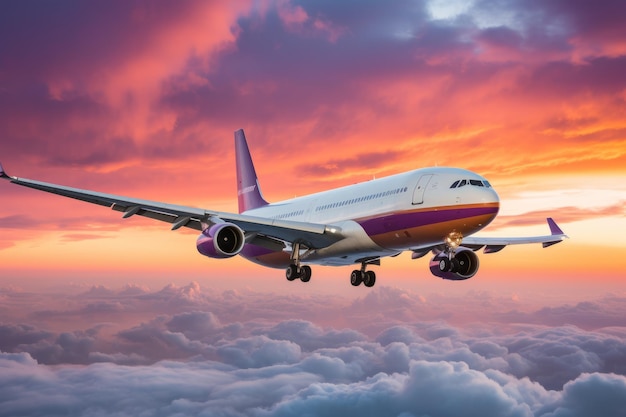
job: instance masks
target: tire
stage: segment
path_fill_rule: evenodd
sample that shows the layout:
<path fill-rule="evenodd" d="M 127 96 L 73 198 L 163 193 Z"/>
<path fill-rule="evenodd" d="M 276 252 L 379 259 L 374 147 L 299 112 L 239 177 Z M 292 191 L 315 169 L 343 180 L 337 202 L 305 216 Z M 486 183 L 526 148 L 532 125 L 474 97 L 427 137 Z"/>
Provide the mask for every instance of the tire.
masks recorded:
<path fill-rule="evenodd" d="M 303 265 L 300 270 L 300 280 L 303 282 L 309 282 L 311 278 L 312 274 L 312 272 L 311 267 L 307 265 Z"/>
<path fill-rule="evenodd" d="M 439 260 L 439 270 L 442 272 L 449 272 L 451 268 L 452 264 L 449 258 L 445 257 Z"/>
<path fill-rule="evenodd" d="M 353 270 L 350 276 L 351 285 L 356 287 L 360 285 L 363 281 L 363 273 L 359 270 Z"/>
<path fill-rule="evenodd" d="M 375 285 L 376 279 L 376 275 L 374 271 L 366 271 L 364 275 L 365 275 L 365 277 L 363 281 L 365 286 L 368 287 L 372 287 Z"/>
<path fill-rule="evenodd" d="M 295 264 L 291 264 L 286 270 L 286 277 L 288 281 L 292 281 L 299 277 L 300 275 L 297 267 Z"/>

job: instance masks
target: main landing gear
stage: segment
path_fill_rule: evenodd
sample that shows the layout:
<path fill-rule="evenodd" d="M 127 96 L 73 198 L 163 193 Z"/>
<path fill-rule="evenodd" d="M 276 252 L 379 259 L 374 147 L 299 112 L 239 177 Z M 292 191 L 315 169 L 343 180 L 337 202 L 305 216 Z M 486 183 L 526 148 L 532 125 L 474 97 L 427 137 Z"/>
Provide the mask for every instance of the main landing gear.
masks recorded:
<path fill-rule="evenodd" d="M 294 243 L 291 258 L 292 262 L 286 270 L 286 276 L 287 280 L 292 281 L 298 278 L 303 282 L 309 282 L 312 275 L 312 271 L 310 266 L 306 265 L 300 265 L 300 243 Z"/>
<path fill-rule="evenodd" d="M 352 286 L 358 286 L 362 283 L 367 287 L 374 287 L 376 280 L 376 275 L 374 271 L 365 271 L 367 263 L 363 263 L 360 270 L 353 270 L 350 276 L 350 281 Z"/>
<path fill-rule="evenodd" d="M 292 281 L 298 278 L 303 282 L 309 282 L 311 278 L 312 272 L 311 267 L 307 265 L 303 265 L 299 267 L 295 264 L 290 264 L 286 271 L 286 276 L 287 280 Z"/>
<path fill-rule="evenodd" d="M 291 257 L 291 264 L 285 269 L 285 274 L 288 281 L 293 281 L 299 278 L 303 282 L 309 282 L 312 275 L 311 267 L 307 265 L 300 265 L 300 244 L 294 242 Z M 365 271 L 368 264 L 380 265 L 380 260 L 374 260 L 376 261 L 362 262 L 360 270 L 353 270 L 350 276 L 351 285 L 356 287 L 362 283 L 367 287 L 374 287 L 376 280 L 376 274 L 372 271 Z"/>
<path fill-rule="evenodd" d="M 376 275 L 374 271 L 365 271 L 363 267 L 361 270 L 355 270 L 351 272 L 350 279 L 351 285 L 358 286 L 362 284 L 368 287 L 374 287 L 376 280 Z M 311 267 L 307 265 L 302 265 L 299 267 L 295 264 L 290 264 L 287 268 L 285 273 L 288 281 L 293 281 L 299 278 L 303 282 L 309 282 L 312 275 Z"/>

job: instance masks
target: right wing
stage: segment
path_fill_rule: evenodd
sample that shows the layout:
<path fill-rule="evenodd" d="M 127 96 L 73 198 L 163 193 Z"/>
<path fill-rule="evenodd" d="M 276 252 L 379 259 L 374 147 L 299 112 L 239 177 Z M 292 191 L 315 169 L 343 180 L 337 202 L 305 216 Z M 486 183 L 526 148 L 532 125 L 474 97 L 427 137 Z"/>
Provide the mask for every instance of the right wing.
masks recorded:
<path fill-rule="evenodd" d="M 466 246 L 476 250 L 484 246 L 485 246 L 484 253 L 494 253 L 499 251 L 508 245 L 523 244 L 541 243 L 544 248 L 559 243 L 568 237 L 560 228 L 552 218 L 546 218 L 551 233 L 550 235 L 521 237 L 478 237 L 470 236 L 462 239 L 462 246 Z"/>
<path fill-rule="evenodd" d="M 124 213 L 122 217 L 126 218 L 137 215 L 165 222 L 172 224 L 171 230 L 176 230 L 182 227 L 186 227 L 201 231 L 203 223 L 208 224 L 222 221 L 226 221 L 237 225 L 244 231 L 249 242 L 270 245 L 279 245 L 283 242 L 293 243 L 298 242 L 315 249 L 326 247 L 344 238 L 340 228 L 330 225 L 265 218 L 233 213 L 213 211 L 191 207 L 115 195 L 70 187 L 33 180 L 10 176 L 5 172 L 0 163 L 0 178 L 7 180 L 18 185 L 111 208 Z"/>
<path fill-rule="evenodd" d="M 468 248 L 477 251 L 484 247 L 484 253 L 495 253 L 500 251 L 509 245 L 526 244 L 541 243 L 544 249 L 545 248 L 561 242 L 568 237 L 560 228 L 552 218 L 547 218 L 547 222 L 551 232 L 549 235 L 522 237 L 488 237 L 470 236 L 462 238 L 462 242 L 460 246 Z M 446 247 L 442 244 L 422 247 L 412 249 L 412 258 L 417 259 L 423 257 L 431 251 L 440 251 Z"/>

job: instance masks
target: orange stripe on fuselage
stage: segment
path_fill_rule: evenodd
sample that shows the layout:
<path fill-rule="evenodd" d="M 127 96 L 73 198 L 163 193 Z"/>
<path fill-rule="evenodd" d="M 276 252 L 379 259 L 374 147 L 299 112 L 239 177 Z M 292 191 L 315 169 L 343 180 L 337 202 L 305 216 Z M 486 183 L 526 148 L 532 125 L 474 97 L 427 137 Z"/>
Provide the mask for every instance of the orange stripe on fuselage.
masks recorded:
<path fill-rule="evenodd" d="M 443 243 L 443 239 L 451 232 L 455 231 L 460 232 L 463 236 L 472 234 L 480 230 L 493 219 L 493 215 L 483 215 L 459 219 L 405 229 L 379 234 L 370 237 L 376 244 L 384 248 L 389 249 L 405 250 L 411 247 Z"/>

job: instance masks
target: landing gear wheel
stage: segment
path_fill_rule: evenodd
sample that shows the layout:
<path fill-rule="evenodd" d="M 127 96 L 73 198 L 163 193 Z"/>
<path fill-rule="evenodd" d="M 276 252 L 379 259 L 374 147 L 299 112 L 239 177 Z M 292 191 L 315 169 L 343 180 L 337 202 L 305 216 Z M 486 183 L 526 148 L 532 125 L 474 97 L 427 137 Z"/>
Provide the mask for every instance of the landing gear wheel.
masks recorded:
<path fill-rule="evenodd" d="M 363 282 L 364 276 L 363 272 L 359 270 L 353 270 L 350 276 L 351 285 L 354 286 L 358 286 Z"/>
<path fill-rule="evenodd" d="M 439 270 L 442 272 L 449 272 L 451 269 L 452 264 L 449 258 L 445 257 L 446 258 L 441 258 L 439 261 Z"/>
<path fill-rule="evenodd" d="M 299 277 L 300 277 L 300 273 L 296 264 L 290 264 L 288 268 L 286 270 L 286 277 L 288 281 L 292 281 Z"/>
<path fill-rule="evenodd" d="M 376 279 L 376 275 L 374 271 L 367 271 L 364 273 L 364 277 L 363 282 L 366 287 L 372 287 L 375 285 Z"/>
<path fill-rule="evenodd" d="M 307 265 L 303 265 L 300 269 L 300 280 L 303 282 L 309 282 L 311 278 L 312 272 L 311 267 Z"/>

